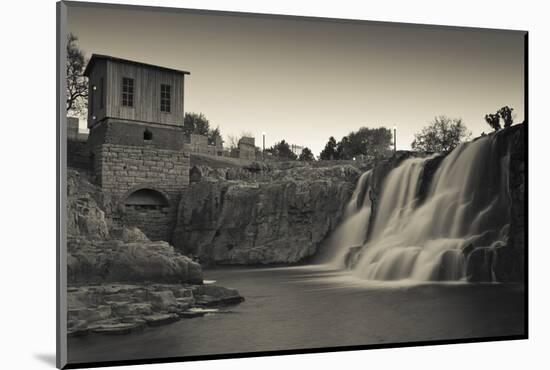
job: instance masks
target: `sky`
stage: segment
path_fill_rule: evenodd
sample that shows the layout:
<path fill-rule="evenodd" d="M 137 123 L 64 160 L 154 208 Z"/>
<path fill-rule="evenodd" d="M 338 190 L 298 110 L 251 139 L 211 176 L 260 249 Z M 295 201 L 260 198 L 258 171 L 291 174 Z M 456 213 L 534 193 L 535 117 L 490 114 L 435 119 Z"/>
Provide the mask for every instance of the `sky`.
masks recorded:
<path fill-rule="evenodd" d="M 504 105 L 513 106 L 517 123 L 524 120 L 524 32 L 451 28 L 367 22 L 347 22 L 321 19 L 281 18 L 261 16 L 187 14 L 180 12 L 92 7 L 73 3 L 68 8 L 68 31 L 79 37 L 78 44 L 89 57 L 93 52 L 192 72 L 186 77 L 185 94 L 185 112 L 204 112 L 213 127 L 219 126 L 223 136 L 251 133 L 256 137 L 256 145 L 260 146 L 263 132 L 266 136 L 266 148 L 283 139 L 290 143 L 309 147 L 317 156 L 331 135 L 338 139 L 362 127 L 395 127 L 397 131 L 397 149 L 409 149 L 415 134 L 439 115 L 461 118 L 475 137 L 491 130 L 484 120 L 485 114 L 494 112 Z"/>

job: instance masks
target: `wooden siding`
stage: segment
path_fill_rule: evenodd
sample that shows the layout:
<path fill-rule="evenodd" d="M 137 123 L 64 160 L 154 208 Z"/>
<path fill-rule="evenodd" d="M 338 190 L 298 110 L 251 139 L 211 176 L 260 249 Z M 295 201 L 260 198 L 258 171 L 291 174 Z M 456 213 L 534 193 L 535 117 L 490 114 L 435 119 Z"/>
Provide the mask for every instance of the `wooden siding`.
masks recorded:
<path fill-rule="evenodd" d="M 88 114 L 88 128 L 92 127 L 97 122 L 103 120 L 106 116 L 106 104 L 105 104 L 108 93 L 106 74 L 106 61 L 102 60 L 98 60 L 95 64 L 93 69 L 90 74 L 89 79 Z M 103 93 L 104 104 L 102 109 L 100 100 L 102 95 L 101 90 L 101 85 L 100 81 L 102 77 L 104 80 L 103 85 L 105 90 Z M 97 89 L 94 92 L 93 87 L 95 85 Z M 95 116 L 95 121 L 93 118 Z"/>
<path fill-rule="evenodd" d="M 107 89 L 106 113 L 108 117 L 130 120 L 182 126 L 184 114 L 184 78 L 183 74 L 128 64 L 107 61 L 107 77 L 106 81 Z M 122 80 L 125 76 L 134 79 L 134 107 L 122 106 Z M 160 110 L 160 88 L 161 84 L 171 85 L 171 112 L 167 113 Z"/>

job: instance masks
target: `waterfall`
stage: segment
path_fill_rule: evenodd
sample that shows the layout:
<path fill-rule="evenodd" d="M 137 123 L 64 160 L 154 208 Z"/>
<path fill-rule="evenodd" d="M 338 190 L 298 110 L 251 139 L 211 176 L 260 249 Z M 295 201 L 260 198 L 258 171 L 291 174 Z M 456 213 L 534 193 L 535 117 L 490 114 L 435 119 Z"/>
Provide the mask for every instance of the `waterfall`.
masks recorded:
<path fill-rule="evenodd" d="M 497 144 L 498 135 L 489 135 L 459 146 L 442 159 L 436 155 L 425 158 L 410 158 L 403 161 L 380 181 L 377 198 L 371 196 L 373 171 L 366 172 L 360 179 L 349 203 L 342 223 L 333 234 L 331 243 L 336 246 L 332 262 L 341 267 L 345 265 L 352 268 L 353 274 L 365 279 L 378 280 L 396 280 L 407 279 L 421 281 L 461 280 L 467 276 L 469 254 L 474 249 L 483 247 L 485 259 L 490 263 L 494 262 L 494 248 L 506 245 L 510 217 L 508 185 L 509 149 Z M 433 174 L 427 173 L 427 164 L 438 159 L 442 160 Z"/>
<path fill-rule="evenodd" d="M 338 246 L 347 246 L 347 248 L 333 248 L 333 253 L 328 257 L 334 267 L 343 267 L 349 248 L 359 249 L 366 240 L 369 221 L 371 216 L 371 203 L 369 195 L 371 189 L 372 169 L 362 174 L 352 195 L 350 200 L 346 206 L 344 213 L 343 220 L 330 237 L 328 244 Z"/>

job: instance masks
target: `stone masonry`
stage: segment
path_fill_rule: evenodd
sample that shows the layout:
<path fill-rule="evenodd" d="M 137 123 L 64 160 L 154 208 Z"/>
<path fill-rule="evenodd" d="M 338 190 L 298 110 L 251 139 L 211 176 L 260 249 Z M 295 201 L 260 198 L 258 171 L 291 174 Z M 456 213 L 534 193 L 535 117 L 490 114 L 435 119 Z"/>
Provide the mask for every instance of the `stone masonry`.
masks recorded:
<path fill-rule="evenodd" d="M 187 153 L 200 154 L 204 154 L 212 156 L 223 156 L 224 154 L 223 142 L 221 137 L 217 137 L 215 143 L 211 144 L 208 137 L 204 135 L 194 134 L 190 134 L 186 141 L 183 145 L 183 150 Z"/>
<path fill-rule="evenodd" d="M 97 183 L 105 193 L 111 196 L 112 204 L 118 205 L 110 215 L 114 222 L 121 221 L 126 225 L 139 227 L 151 240 L 164 240 L 169 241 L 176 215 L 180 194 L 184 187 L 189 184 L 189 158 L 181 151 L 162 149 L 111 144 L 104 144 L 96 147 L 94 161 L 94 171 Z M 133 193 L 141 189 L 150 189 L 161 194 L 166 199 L 167 204 L 161 207 L 125 205 L 125 200 Z"/>
<path fill-rule="evenodd" d="M 150 185 L 157 190 L 161 190 L 169 194 L 178 194 L 189 181 L 189 158 L 181 151 L 110 144 L 102 144 L 95 150 L 95 171 L 98 183 L 104 191 L 116 196 L 122 196 L 137 186 L 143 186 Z"/>

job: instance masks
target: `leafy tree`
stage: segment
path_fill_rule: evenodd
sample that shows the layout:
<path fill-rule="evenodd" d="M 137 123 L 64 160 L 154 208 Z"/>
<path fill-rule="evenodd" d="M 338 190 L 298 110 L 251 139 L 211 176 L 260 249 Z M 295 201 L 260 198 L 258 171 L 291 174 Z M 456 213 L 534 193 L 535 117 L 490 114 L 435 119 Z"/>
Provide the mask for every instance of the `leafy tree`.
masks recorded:
<path fill-rule="evenodd" d="M 412 150 L 434 152 L 447 152 L 452 150 L 462 142 L 467 140 L 471 137 L 471 133 L 466 127 L 460 118 L 456 118 L 452 119 L 444 115 L 436 117 L 430 125 L 423 128 L 420 133 L 415 134 L 415 138 L 411 145 Z"/>
<path fill-rule="evenodd" d="M 77 42 L 78 38 L 74 34 L 70 33 L 67 36 L 67 48 L 66 75 L 67 81 L 66 104 L 66 109 L 68 113 L 79 115 L 85 113 L 88 96 L 88 83 L 87 79 L 83 74 L 87 61 L 83 51 L 78 47 Z"/>
<path fill-rule="evenodd" d="M 313 154 L 309 148 L 305 147 L 300 154 L 298 159 L 301 161 L 314 161 L 315 159 Z"/>
<path fill-rule="evenodd" d="M 485 115 L 485 121 L 495 130 L 493 131 L 497 131 L 501 129 L 500 121 L 500 117 L 498 113 L 494 113 L 496 114 L 489 114 Z"/>
<path fill-rule="evenodd" d="M 349 138 L 350 137 L 346 136 L 339 141 L 337 145 L 336 152 L 337 154 L 335 159 L 346 159 L 350 156 L 349 152 L 351 148 Z"/>
<path fill-rule="evenodd" d="M 319 158 L 322 160 L 328 160 L 339 159 L 339 156 L 337 150 L 337 144 L 335 138 L 331 136 L 328 141 L 323 150 L 320 154 Z"/>
<path fill-rule="evenodd" d="M 219 128 L 219 126 L 218 126 L 214 129 L 210 129 L 208 134 L 208 138 L 211 143 L 211 144 L 215 144 L 217 139 L 222 137 L 221 132 Z"/>
<path fill-rule="evenodd" d="M 271 153 L 273 157 L 274 157 L 280 160 L 296 160 L 297 158 L 296 154 L 292 152 L 288 143 L 284 140 L 282 140 L 274 145 L 270 148 L 266 149 L 266 152 Z"/>
<path fill-rule="evenodd" d="M 507 106 L 500 108 L 497 113 L 504 122 L 504 128 L 510 127 L 513 123 L 513 117 L 512 113 L 513 109 Z"/>
<path fill-rule="evenodd" d="M 184 120 L 183 130 L 186 135 L 195 134 L 203 135 L 208 136 L 210 130 L 210 126 L 209 121 L 203 113 L 198 113 L 191 112 L 189 113 L 185 113 Z"/>
<path fill-rule="evenodd" d="M 342 138 L 340 142 L 338 142 L 336 150 L 336 155 L 334 159 L 352 159 L 361 155 L 379 157 L 385 155 L 391 150 L 392 140 L 392 135 L 391 130 L 383 127 L 377 128 L 371 128 L 363 127 L 358 130 L 350 133 Z"/>
<path fill-rule="evenodd" d="M 489 114 L 485 115 L 485 120 L 491 127 L 495 131 L 502 129 L 500 121 L 502 119 L 504 123 L 504 128 L 510 127 L 513 123 L 514 118 L 512 113 L 514 109 L 507 106 L 500 108 L 495 114 Z"/>

